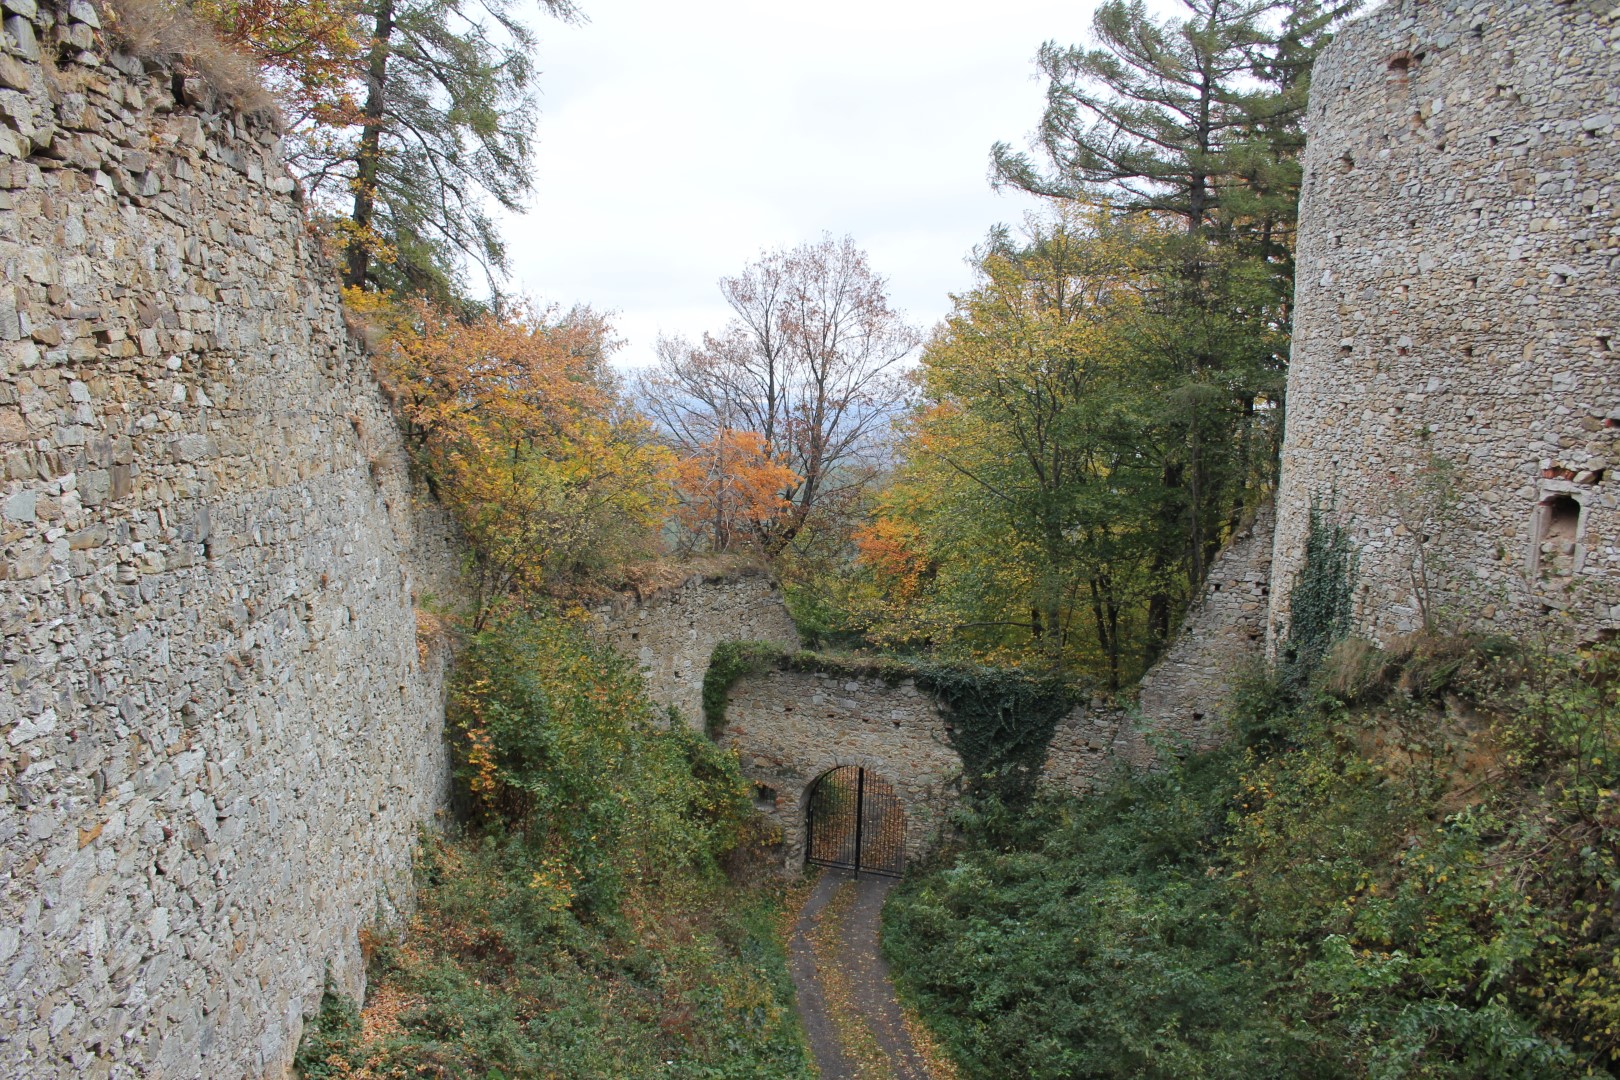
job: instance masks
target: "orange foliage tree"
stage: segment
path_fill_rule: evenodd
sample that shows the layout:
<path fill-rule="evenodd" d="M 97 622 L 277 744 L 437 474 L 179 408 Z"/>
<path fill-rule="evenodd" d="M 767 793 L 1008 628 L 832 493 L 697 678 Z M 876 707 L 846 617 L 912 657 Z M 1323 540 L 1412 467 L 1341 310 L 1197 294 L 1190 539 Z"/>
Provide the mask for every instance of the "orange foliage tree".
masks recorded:
<path fill-rule="evenodd" d="M 757 540 L 768 534 L 777 518 L 792 508 L 782 492 L 793 489 L 802 478 L 772 454 L 761 433 L 722 427 L 678 463 L 676 480 L 680 503 L 676 517 L 694 538 L 701 538 L 713 551 L 726 551 L 745 537 Z"/>
<path fill-rule="evenodd" d="M 882 594 L 898 603 L 908 603 L 917 599 L 932 571 L 931 561 L 926 552 L 926 539 L 914 523 L 880 514 L 854 530 L 853 537 L 858 562 L 871 573 Z"/>
<path fill-rule="evenodd" d="M 395 399 L 414 455 L 434 490 L 468 535 L 476 600 L 473 627 L 480 630 L 499 601 L 513 594 L 634 556 L 648 545 L 670 502 L 671 455 L 651 439 L 648 424 L 625 403 L 607 360 L 614 343 L 605 319 L 585 308 L 565 313 L 526 307 L 509 314 L 462 319 L 426 302 L 404 305 L 381 354 L 379 375 Z"/>

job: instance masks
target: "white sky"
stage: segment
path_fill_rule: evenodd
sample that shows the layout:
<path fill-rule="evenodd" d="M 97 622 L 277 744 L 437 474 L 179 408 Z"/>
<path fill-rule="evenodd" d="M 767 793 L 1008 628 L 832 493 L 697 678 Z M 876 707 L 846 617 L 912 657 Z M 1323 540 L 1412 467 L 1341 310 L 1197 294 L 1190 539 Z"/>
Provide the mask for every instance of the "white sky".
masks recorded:
<path fill-rule="evenodd" d="M 972 282 L 965 256 L 996 222 L 1018 223 L 1035 200 L 989 190 L 988 151 L 997 139 L 1022 145 L 1041 117 L 1044 84 L 1034 78 L 1033 56 L 1044 39 L 1081 43 L 1087 36 L 1092 4 L 1084 0 L 1001 0 L 996 5 L 952 0 L 820 0 L 792 4 L 759 0 L 580 0 L 590 22 L 574 26 L 538 19 L 541 104 L 536 191 L 529 213 L 506 223 L 515 289 L 546 300 L 615 311 L 626 366 L 650 362 L 656 334 L 719 330 L 729 316 L 715 282 L 739 271 L 763 250 L 848 232 L 890 283 L 890 298 L 916 323 L 929 328 L 949 310 L 948 293 Z"/>

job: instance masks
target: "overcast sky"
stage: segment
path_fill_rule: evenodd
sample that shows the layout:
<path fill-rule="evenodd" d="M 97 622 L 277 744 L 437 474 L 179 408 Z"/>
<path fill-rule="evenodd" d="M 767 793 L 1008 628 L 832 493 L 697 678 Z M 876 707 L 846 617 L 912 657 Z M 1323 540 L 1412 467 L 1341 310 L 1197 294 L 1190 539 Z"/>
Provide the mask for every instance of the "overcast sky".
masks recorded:
<path fill-rule="evenodd" d="M 993 5 L 953 0 L 824 0 L 789 4 L 761 0 L 579 0 L 590 21 L 577 26 L 539 20 L 541 104 L 536 191 L 529 213 L 507 223 L 515 289 L 558 303 L 584 302 L 616 312 L 627 364 L 647 363 L 659 332 L 695 335 L 722 327 L 728 316 L 715 281 L 738 272 L 763 250 L 848 232 L 869 253 L 875 270 L 890 280 L 892 300 L 918 324 L 932 327 L 949 309 L 948 294 L 971 282 L 966 254 L 996 222 L 1017 223 L 1035 202 L 1026 196 L 992 193 L 987 180 L 989 148 L 998 138 L 1022 144 L 1041 117 L 1044 84 L 1034 79 L 1033 57 L 1043 40 L 1084 41 L 1093 5 L 1085 0 L 1005 0 Z"/>

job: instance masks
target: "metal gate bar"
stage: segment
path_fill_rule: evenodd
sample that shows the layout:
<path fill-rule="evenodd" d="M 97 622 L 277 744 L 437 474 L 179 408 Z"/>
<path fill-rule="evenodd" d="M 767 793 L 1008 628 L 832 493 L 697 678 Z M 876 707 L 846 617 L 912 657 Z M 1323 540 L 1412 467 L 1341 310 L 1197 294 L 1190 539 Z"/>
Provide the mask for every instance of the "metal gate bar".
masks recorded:
<path fill-rule="evenodd" d="M 814 784 L 809 801 L 807 859 L 808 863 L 888 876 L 900 876 L 904 860 L 904 814 L 897 795 L 886 781 L 858 766 L 843 766 L 824 775 Z"/>

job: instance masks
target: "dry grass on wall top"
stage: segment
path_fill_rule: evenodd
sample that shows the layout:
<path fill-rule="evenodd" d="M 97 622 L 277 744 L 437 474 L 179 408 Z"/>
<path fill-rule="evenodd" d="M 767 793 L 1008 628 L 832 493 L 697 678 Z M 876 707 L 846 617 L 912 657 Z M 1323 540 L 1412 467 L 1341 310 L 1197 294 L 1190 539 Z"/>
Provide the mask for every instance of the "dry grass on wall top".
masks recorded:
<path fill-rule="evenodd" d="M 280 128 L 281 116 L 252 59 L 223 42 L 214 28 L 191 12 L 185 5 L 157 0 L 96 0 L 105 33 L 128 55 L 196 77 L 225 104 L 238 112 L 263 118 Z"/>

